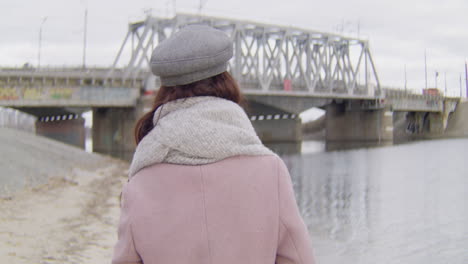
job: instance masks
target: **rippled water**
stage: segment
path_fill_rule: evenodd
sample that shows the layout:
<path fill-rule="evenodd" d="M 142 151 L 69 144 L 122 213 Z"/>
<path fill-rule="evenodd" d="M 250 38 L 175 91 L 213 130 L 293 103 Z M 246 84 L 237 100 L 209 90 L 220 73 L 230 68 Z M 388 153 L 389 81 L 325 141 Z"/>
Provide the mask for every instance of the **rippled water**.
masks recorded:
<path fill-rule="evenodd" d="M 290 169 L 295 187 L 298 202 L 311 234 L 318 263 L 464 263 L 468 262 L 468 139 L 455 139 L 453 140 L 427 141 L 391 147 L 334 152 L 324 152 L 287 156 L 283 157 Z"/>

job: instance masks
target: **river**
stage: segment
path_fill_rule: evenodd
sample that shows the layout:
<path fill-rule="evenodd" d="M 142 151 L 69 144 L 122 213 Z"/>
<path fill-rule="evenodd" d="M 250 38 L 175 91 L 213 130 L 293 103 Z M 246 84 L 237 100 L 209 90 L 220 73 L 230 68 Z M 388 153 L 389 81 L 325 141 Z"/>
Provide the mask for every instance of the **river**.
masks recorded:
<path fill-rule="evenodd" d="M 314 250 L 318 263 L 412 263 L 438 263 L 468 263 L 468 139 L 452 139 L 448 140 L 426 141 L 388 147 L 329 152 L 324 152 L 321 143 L 308 142 L 303 148 L 303 153 L 298 155 L 282 155 L 290 170 L 292 176 L 298 204 L 309 228 L 313 243 Z"/>

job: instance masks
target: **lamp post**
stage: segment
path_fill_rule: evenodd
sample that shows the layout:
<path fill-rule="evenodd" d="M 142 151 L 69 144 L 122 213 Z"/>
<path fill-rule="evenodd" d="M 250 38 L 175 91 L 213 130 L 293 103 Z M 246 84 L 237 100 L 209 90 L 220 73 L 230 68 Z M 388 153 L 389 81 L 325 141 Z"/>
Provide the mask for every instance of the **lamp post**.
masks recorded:
<path fill-rule="evenodd" d="M 84 27 L 83 34 L 83 45 L 82 64 L 82 68 L 85 69 L 86 67 L 86 57 L 87 39 L 87 32 L 88 16 L 88 12 L 87 1 L 85 0 L 80 0 L 81 4 L 83 4 L 84 8 L 85 8 L 84 12 L 84 16 L 83 27 Z"/>
<path fill-rule="evenodd" d="M 86 55 L 87 37 L 87 16 L 88 10 L 86 6 L 84 14 L 84 28 L 83 45 L 83 69 L 87 68 L 86 67 Z"/>
<path fill-rule="evenodd" d="M 407 74 L 406 63 L 404 66 L 404 76 L 405 80 L 404 85 L 405 92 L 407 92 Z"/>
<path fill-rule="evenodd" d="M 204 6 L 208 0 L 199 0 L 199 8 L 198 12 L 199 10 L 199 15 L 201 15 L 201 12 Z"/>
<path fill-rule="evenodd" d="M 465 63 L 465 77 L 466 93 L 466 97 L 468 97 L 468 66 L 466 60 Z"/>
<path fill-rule="evenodd" d="M 425 75 L 425 89 L 429 88 L 427 86 L 427 53 L 425 48 L 424 53 L 424 59 Z"/>
<path fill-rule="evenodd" d="M 43 17 L 40 26 L 39 35 L 38 52 L 38 64 L 37 68 L 40 69 L 41 59 L 41 53 L 42 37 L 42 28 L 48 17 Z"/>
<path fill-rule="evenodd" d="M 448 93 L 447 86 L 446 71 L 445 73 L 444 71 L 444 93 L 446 98 L 447 96 L 447 91 Z"/>
<path fill-rule="evenodd" d="M 460 98 L 462 98 L 462 75 L 461 73 L 459 77 L 460 89 Z"/>

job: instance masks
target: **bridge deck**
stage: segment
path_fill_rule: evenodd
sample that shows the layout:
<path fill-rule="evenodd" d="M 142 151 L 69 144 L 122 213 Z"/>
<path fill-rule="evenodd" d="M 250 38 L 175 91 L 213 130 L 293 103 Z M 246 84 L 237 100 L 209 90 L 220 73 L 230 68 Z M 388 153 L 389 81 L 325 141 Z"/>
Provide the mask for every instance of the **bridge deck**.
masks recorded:
<path fill-rule="evenodd" d="M 0 106 L 11 107 L 100 107 L 132 107 L 136 105 L 136 100 L 140 97 L 139 89 L 122 87 L 92 87 L 88 86 L 78 87 L 57 87 L 51 86 L 49 87 L 0 87 Z"/>
<path fill-rule="evenodd" d="M 0 69 L 0 106 L 13 107 L 133 107 L 140 96 L 140 91 L 149 81 L 147 72 L 131 80 L 118 79 L 122 71 L 114 71 L 112 76 L 108 75 L 109 69 L 103 68 L 86 69 L 68 68 L 35 70 L 31 69 Z M 321 107 L 333 100 L 337 101 L 350 100 L 362 100 L 377 103 L 381 107 L 388 107 L 395 111 L 412 111 L 441 112 L 447 109 L 447 103 L 451 104 L 448 108 L 454 108 L 458 98 L 447 99 L 440 95 L 425 95 L 409 93 L 402 90 L 384 89 L 382 94 L 377 96 L 372 93 L 373 89 L 369 89 L 363 86 L 356 87 L 351 94 L 338 90 L 340 86 L 335 84 L 334 90 L 322 89 L 308 90 L 307 87 L 282 85 L 269 87 L 269 89 L 263 89 L 260 83 L 253 81 L 239 83 L 243 91 L 249 98 L 261 103 L 275 105 L 286 112 L 299 113 L 312 107 Z M 152 79 L 154 87 L 157 81 Z"/>

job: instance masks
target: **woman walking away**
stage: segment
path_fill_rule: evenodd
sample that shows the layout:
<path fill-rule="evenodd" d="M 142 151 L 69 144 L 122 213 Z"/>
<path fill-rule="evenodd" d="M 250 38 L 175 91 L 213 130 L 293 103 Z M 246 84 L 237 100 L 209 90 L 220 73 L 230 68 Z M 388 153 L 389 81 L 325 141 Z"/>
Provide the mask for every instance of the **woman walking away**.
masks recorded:
<path fill-rule="evenodd" d="M 129 172 L 129 181 L 122 190 L 121 216 L 118 231 L 118 241 L 114 250 L 113 263 L 228 264 L 251 264 L 294 263 L 309 264 L 314 263 L 308 233 L 297 207 L 288 170 L 281 159 L 262 145 L 241 105 L 243 98 L 235 81 L 227 71 L 228 60 L 234 55 L 231 39 L 221 31 L 203 25 L 193 25 L 185 27 L 161 43 L 153 52 L 151 59 L 151 71 L 159 77 L 162 84 L 155 99 L 153 110 L 142 117 L 136 125 L 135 134 L 137 146 Z"/>

